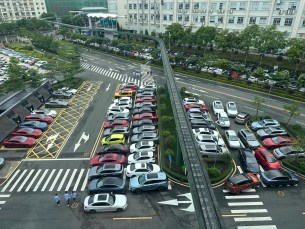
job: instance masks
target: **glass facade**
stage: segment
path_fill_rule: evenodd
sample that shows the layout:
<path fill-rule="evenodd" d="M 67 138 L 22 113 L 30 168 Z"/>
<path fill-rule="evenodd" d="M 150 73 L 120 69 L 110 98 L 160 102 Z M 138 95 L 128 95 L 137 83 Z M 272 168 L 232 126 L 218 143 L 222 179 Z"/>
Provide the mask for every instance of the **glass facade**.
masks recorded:
<path fill-rule="evenodd" d="M 47 12 L 53 12 L 57 14 L 58 16 L 62 16 L 67 15 L 69 11 L 79 10 L 84 7 L 103 7 L 108 8 L 108 5 L 107 0 L 45 0 L 46 5 L 47 9 Z M 106 13 L 109 10 L 105 10 Z"/>

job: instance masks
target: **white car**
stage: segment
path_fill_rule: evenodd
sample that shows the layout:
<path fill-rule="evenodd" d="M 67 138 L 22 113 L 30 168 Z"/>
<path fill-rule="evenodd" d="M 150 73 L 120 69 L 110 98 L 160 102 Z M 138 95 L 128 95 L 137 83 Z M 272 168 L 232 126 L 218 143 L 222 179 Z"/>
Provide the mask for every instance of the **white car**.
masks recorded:
<path fill-rule="evenodd" d="M 48 115 L 54 118 L 57 116 L 57 111 L 53 110 L 45 109 L 37 109 L 35 110 L 34 110 L 30 113 L 33 114 L 39 114 Z"/>
<path fill-rule="evenodd" d="M 216 157 L 220 156 L 224 153 L 226 153 L 228 152 L 225 147 L 222 147 L 215 144 L 210 144 L 212 145 L 198 145 L 199 151 L 200 152 L 202 156 L 211 157 Z"/>
<path fill-rule="evenodd" d="M 67 87 L 62 87 L 64 88 L 58 89 L 64 92 L 71 93 L 73 95 L 75 95 L 77 93 L 77 89 L 75 89 Z"/>
<path fill-rule="evenodd" d="M 128 205 L 127 202 L 127 198 L 125 195 L 117 194 L 112 194 L 105 193 L 101 194 L 97 194 L 89 196 L 86 197 L 84 201 L 84 211 L 92 213 L 97 212 L 104 212 L 115 211 L 119 212 L 127 209 Z"/>
<path fill-rule="evenodd" d="M 135 143 L 130 145 L 130 153 L 135 153 L 139 152 L 152 151 L 154 152 L 156 149 L 156 144 L 152 141 L 141 141 L 137 143 Z"/>
<path fill-rule="evenodd" d="M 216 139 L 218 136 L 218 132 L 216 130 L 212 130 L 208 128 L 197 128 L 192 130 L 194 135 L 197 136 L 197 135 L 201 135 L 205 134 L 204 135 L 208 134 L 209 135 L 213 135 Z"/>
<path fill-rule="evenodd" d="M 221 127 L 226 128 L 230 127 L 230 121 L 226 112 L 221 112 L 217 114 L 218 119 L 215 123 Z"/>
<path fill-rule="evenodd" d="M 228 144 L 229 148 L 236 149 L 237 147 L 237 149 L 241 147 L 241 145 L 238 137 L 235 131 L 233 130 L 226 130 L 224 134 L 224 136 Z"/>
<path fill-rule="evenodd" d="M 223 112 L 224 112 L 224 108 L 222 102 L 217 100 L 215 102 L 214 100 L 212 104 L 213 110 L 213 112 L 216 117 L 218 113 Z"/>
<path fill-rule="evenodd" d="M 110 106 L 107 111 L 107 115 L 111 115 L 119 113 L 129 114 L 130 111 L 127 109 L 121 107 L 115 106 Z"/>
<path fill-rule="evenodd" d="M 117 103 L 121 101 L 128 101 L 129 103 L 129 100 L 132 104 L 132 98 L 130 97 L 121 97 L 119 98 L 114 100 L 113 103 Z"/>
<path fill-rule="evenodd" d="M 46 62 L 48 61 L 38 61 L 34 64 L 39 67 L 40 67 L 48 63 Z"/>
<path fill-rule="evenodd" d="M 253 83 L 258 81 L 258 78 L 251 76 L 248 78 L 248 82 L 249 81 Z"/>
<path fill-rule="evenodd" d="M 152 89 L 157 89 L 157 86 L 153 83 L 147 83 L 149 84 L 142 85 L 141 84 L 140 89 L 149 89 L 147 88 Z"/>
<path fill-rule="evenodd" d="M 131 109 L 132 107 L 132 101 L 118 101 L 118 102 L 111 104 L 110 107 L 120 107 L 126 109 Z"/>
<path fill-rule="evenodd" d="M 220 139 L 217 135 L 217 138 L 216 138 L 212 135 L 206 135 L 202 134 L 204 135 L 199 135 L 195 136 L 195 138 L 196 142 L 200 145 L 211 145 L 216 144 L 220 146 L 223 146 L 224 144 L 224 142 L 221 137 Z"/>
<path fill-rule="evenodd" d="M 204 102 L 201 100 L 191 97 L 187 98 L 185 98 L 183 99 L 183 103 L 184 105 L 189 104 L 199 104 L 204 105 Z"/>
<path fill-rule="evenodd" d="M 148 151 L 144 152 L 140 152 L 132 154 L 131 153 L 128 157 L 128 164 L 137 163 L 155 163 L 156 159 L 155 160 L 154 153 L 151 151 Z"/>
<path fill-rule="evenodd" d="M 222 75 L 223 73 L 223 69 L 216 68 L 214 71 L 217 75 Z"/>
<path fill-rule="evenodd" d="M 228 117 L 231 117 L 235 118 L 237 116 L 238 112 L 237 106 L 236 106 L 235 102 L 227 102 L 226 106 L 226 110 Z"/>
<path fill-rule="evenodd" d="M 126 169 L 126 176 L 129 177 L 138 176 L 144 174 L 151 173 L 155 173 L 160 172 L 160 168 L 159 165 L 155 164 L 147 163 L 135 163 L 128 165 Z"/>

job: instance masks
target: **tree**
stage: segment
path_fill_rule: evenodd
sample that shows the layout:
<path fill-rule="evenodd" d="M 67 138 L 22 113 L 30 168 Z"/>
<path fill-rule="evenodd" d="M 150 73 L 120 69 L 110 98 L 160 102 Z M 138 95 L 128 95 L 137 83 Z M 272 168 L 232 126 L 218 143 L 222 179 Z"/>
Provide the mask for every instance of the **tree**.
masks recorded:
<path fill-rule="evenodd" d="M 298 78 L 297 85 L 298 90 L 299 89 L 303 87 L 305 87 L 305 73 L 301 74 Z"/>
<path fill-rule="evenodd" d="M 254 72 L 254 76 L 256 77 L 261 81 L 265 80 L 265 73 L 263 68 L 259 67 L 257 68 L 256 68 Z M 258 84 L 258 81 L 257 82 Z"/>
<path fill-rule="evenodd" d="M 216 62 L 216 66 L 219 68 L 226 70 L 230 68 L 231 64 L 229 60 L 225 59 L 218 59 Z"/>
<path fill-rule="evenodd" d="M 217 34 L 215 38 L 215 42 L 218 48 L 222 48 L 223 51 L 230 50 L 232 50 L 231 51 L 230 60 L 232 56 L 233 51 L 234 53 L 235 48 L 237 48 L 239 43 L 239 33 L 237 32 L 228 32 L 230 31 L 226 29 L 217 33 Z"/>
<path fill-rule="evenodd" d="M 41 19 L 45 19 L 53 21 L 57 20 L 56 19 L 56 14 L 53 12 L 48 12 L 50 13 L 43 12 L 40 16 Z"/>
<path fill-rule="evenodd" d="M 300 115 L 300 110 L 299 112 L 300 104 L 301 103 L 295 102 L 291 103 L 293 104 L 285 104 L 283 107 L 285 110 L 286 111 L 289 113 L 289 118 L 287 122 L 288 127 L 289 125 L 289 124 L 291 120 L 291 119 L 294 115 L 295 117 Z"/>
<path fill-rule="evenodd" d="M 264 99 L 258 96 L 255 96 L 254 100 L 254 104 L 256 108 L 256 118 L 258 118 L 258 113 L 259 109 L 263 106 L 262 105 L 265 101 Z"/>
<path fill-rule="evenodd" d="M 206 51 L 206 49 L 215 39 L 216 33 L 217 35 L 217 31 L 216 27 L 208 26 L 201 26 L 195 33 L 195 43 L 199 46 L 205 47 L 204 48 L 204 55 Z"/>
<path fill-rule="evenodd" d="M 179 43 L 184 36 L 184 29 L 182 25 L 178 23 L 172 23 L 172 24 L 166 27 L 166 31 L 164 35 L 164 37 L 168 42 L 169 40 L 170 39 L 171 44 L 175 44 Z"/>
<path fill-rule="evenodd" d="M 284 70 L 285 71 L 279 71 L 274 74 L 273 79 L 276 80 L 278 85 L 282 87 L 287 87 L 290 83 L 290 77 L 289 72 Z"/>
<path fill-rule="evenodd" d="M 304 60 L 305 46 L 305 40 L 302 38 L 293 38 L 289 40 L 288 45 L 289 43 L 289 48 L 287 52 L 287 57 L 288 55 L 289 60 L 295 62 L 296 64 L 295 72 L 297 72 L 300 65 L 303 61 Z"/>

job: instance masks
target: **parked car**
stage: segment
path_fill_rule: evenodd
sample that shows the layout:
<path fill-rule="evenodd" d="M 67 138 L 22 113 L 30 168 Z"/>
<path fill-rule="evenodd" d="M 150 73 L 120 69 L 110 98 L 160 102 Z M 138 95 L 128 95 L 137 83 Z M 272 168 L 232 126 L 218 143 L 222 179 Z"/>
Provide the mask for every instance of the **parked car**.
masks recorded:
<path fill-rule="evenodd" d="M 149 125 L 158 126 L 158 122 L 156 120 L 144 119 L 143 120 L 139 120 L 135 121 L 132 122 L 132 126 L 133 128 L 138 127 L 144 125 Z"/>
<path fill-rule="evenodd" d="M 166 173 L 162 172 L 157 172 L 159 173 L 153 173 L 145 174 L 131 178 L 130 181 L 130 185 L 129 187 L 130 191 L 137 193 L 141 193 L 143 191 L 156 190 L 163 191 L 167 189 L 168 187 L 168 179 Z"/>
<path fill-rule="evenodd" d="M 114 100 L 113 103 L 115 103 L 115 104 L 120 102 L 124 102 L 131 103 L 131 105 L 133 100 L 132 97 L 121 97 L 119 98 Z"/>
<path fill-rule="evenodd" d="M 185 98 L 183 99 L 183 103 L 184 105 L 191 104 L 199 104 L 204 105 L 204 102 L 201 100 L 197 99 L 193 97 L 187 97 L 189 98 Z"/>
<path fill-rule="evenodd" d="M 235 149 L 239 149 L 241 147 L 239 139 L 235 131 L 233 130 L 226 130 L 224 133 L 224 137 L 228 144 L 229 148 Z"/>
<path fill-rule="evenodd" d="M 211 122 L 206 120 L 196 119 L 192 119 L 194 120 L 190 120 L 191 124 L 191 128 L 193 129 L 200 128 L 208 128 L 214 130 L 216 130 L 216 126 Z"/>
<path fill-rule="evenodd" d="M 284 129 L 280 127 L 270 127 L 266 128 L 257 130 L 256 135 L 257 133 L 258 138 L 263 139 L 272 137 L 281 136 L 287 136 L 288 134 L 285 129 Z"/>
<path fill-rule="evenodd" d="M 150 107 L 144 107 L 140 108 L 135 108 L 132 113 L 133 115 L 147 113 L 151 113 L 155 112 L 155 109 L 154 109 Z"/>
<path fill-rule="evenodd" d="M 146 119 L 154 120 L 158 120 L 158 115 L 154 113 L 141 113 L 143 114 L 139 114 L 133 115 L 133 119 L 134 121 Z"/>
<path fill-rule="evenodd" d="M 195 138 L 196 142 L 200 145 L 209 145 L 207 144 L 211 145 L 215 144 L 220 146 L 224 146 L 224 142 L 221 137 L 220 139 L 218 136 L 216 137 L 212 135 L 199 135 L 195 136 Z"/>
<path fill-rule="evenodd" d="M 77 93 L 77 89 L 75 89 L 67 87 L 63 87 L 63 88 L 57 90 L 62 91 L 68 93 L 72 93 L 70 94 L 75 95 Z"/>
<path fill-rule="evenodd" d="M 26 115 L 25 117 L 25 121 L 36 121 L 45 122 L 49 124 L 53 122 L 53 118 L 51 116 L 40 114 L 29 114 L 31 115 Z"/>
<path fill-rule="evenodd" d="M 258 141 L 257 141 L 255 136 L 250 130 L 246 129 L 242 129 L 238 131 L 238 136 L 242 142 L 245 146 L 246 147 L 251 149 L 255 149 L 259 147 L 260 145 Z"/>
<path fill-rule="evenodd" d="M 293 146 L 286 146 L 274 149 L 273 152 L 274 156 L 279 159 L 283 159 L 287 157 L 294 158 L 301 157 L 305 157 L 305 155 L 304 151 L 301 147 L 291 145 Z"/>
<path fill-rule="evenodd" d="M 249 113 L 241 112 L 240 113 L 239 112 L 235 118 L 235 123 L 241 124 L 245 124 L 246 123 L 250 120 L 251 116 Z"/>
<path fill-rule="evenodd" d="M 223 112 L 224 112 L 224 108 L 221 102 L 222 101 L 213 101 L 212 106 L 214 115 L 217 116 L 218 113 Z"/>
<path fill-rule="evenodd" d="M 104 122 L 103 127 L 105 129 L 109 128 L 113 128 L 117 126 L 129 127 L 129 122 L 126 120 L 117 119 L 109 122 Z"/>
<path fill-rule="evenodd" d="M 126 97 L 132 97 L 133 95 L 133 91 L 128 89 L 122 89 L 124 90 L 119 90 L 115 92 L 114 96 L 115 98 Z"/>
<path fill-rule="evenodd" d="M 194 128 L 196 129 L 192 129 L 193 133 L 195 136 L 200 135 L 212 135 L 216 138 L 217 138 L 219 134 L 218 133 L 216 130 L 212 130 L 208 128 Z"/>
<path fill-rule="evenodd" d="M 141 85 L 139 89 L 151 89 L 156 90 L 157 88 L 156 84 L 150 83 L 149 84 Z"/>
<path fill-rule="evenodd" d="M 202 120 L 210 121 L 210 122 L 212 121 L 210 117 L 205 113 L 199 112 L 197 113 L 196 111 L 195 113 L 189 112 L 196 109 L 190 109 L 188 112 L 188 116 L 189 120 L 199 119 Z M 200 111 L 199 108 L 198 111 Z"/>
<path fill-rule="evenodd" d="M 36 109 L 32 111 L 31 114 L 41 114 L 51 116 L 53 118 L 57 117 L 57 111 L 53 110 L 45 109 Z"/>
<path fill-rule="evenodd" d="M 124 172 L 124 168 L 122 164 L 103 164 L 103 165 L 91 167 L 88 173 L 88 180 L 98 179 L 102 177 L 122 177 Z"/>
<path fill-rule="evenodd" d="M 104 137 L 101 142 L 102 145 L 119 144 L 124 144 L 125 142 L 125 136 L 122 134 L 111 134 L 111 135 Z"/>
<path fill-rule="evenodd" d="M 202 156 L 211 157 L 216 157 L 220 156 L 224 153 L 227 153 L 227 150 L 223 147 L 219 145 L 215 144 L 199 144 L 198 147 L 200 152 Z"/>
<path fill-rule="evenodd" d="M 155 104 L 157 103 L 149 102 L 140 102 L 142 103 L 137 103 L 135 104 L 135 108 L 137 109 L 145 107 L 151 108 L 152 110 L 156 110 L 157 105 Z"/>
<path fill-rule="evenodd" d="M 95 179 L 93 180 L 88 183 L 88 194 L 90 195 L 102 193 L 106 193 L 123 194 L 125 193 L 127 188 L 126 179 L 124 179 L 117 177 L 103 177 L 105 178 Z"/>
<path fill-rule="evenodd" d="M 253 122 L 251 124 L 251 129 L 256 130 L 257 130 L 269 127 L 279 127 L 280 125 L 280 124 L 277 120 L 271 119 L 262 119 L 264 120 Z"/>
<path fill-rule="evenodd" d="M 125 195 L 117 194 L 106 193 L 104 194 L 97 194 L 92 196 L 87 196 L 84 201 L 84 211 L 87 212 L 93 213 L 98 212 L 109 212 L 113 211 L 120 212 L 127 209 L 128 205 L 127 202 L 127 198 Z"/>
<path fill-rule="evenodd" d="M 145 97 L 154 97 L 155 96 L 155 92 L 153 91 L 143 91 L 142 93 L 138 93 L 136 94 L 136 98 Z"/>
<path fill-rule="evenodd" d="M 54 98 L 61 99 L 69 99 L 73 96 L 71 95 L 73 94 L 65 92 L 61 91 L 55 91 L 52 93 L 52 97 Z"/>
<path fill-rule="evenodd" d="M 99 151 L 97 151 L 98 156 L 99 155 L 103 154 L 112 153 L 127 155 L 129 153 L 129 149 L 128 149 L 127 145 L 117 144 L 113 144 L 109 145 L 103 145 Z"/>
<path fill-rule="evenodd" d="M 215 123 L 221 127 L 224 128 L 229 128 L 230 126 L 230 121 L 226 112 L 219 112 L 217 115 L 218 120 Z"/>
<path fill-rule="evenodd" d="M 285 136 L 276 136 L 278 137 L 267 138 L 263 140 L 263 143 L 266 148 L 271 149 L 278 148 L 284 146 L 290 145 L 294 143 L 294 140 L 292 138 Z"/>
<path fill-rule="evenodd" d="M 138 97 L 135 101 L 135 103 L 139 103 L 148 102 L 156 103 L 156 101 L 157 101 L 155 97 L 140 97 L 139 99 Z"/>
<path fill-rule="evenodd" d="M 129 128 L 124 126 L 117 126 L 113 128 L 108 128 L 104 130 L 103 134 L 105 137 L 109 136 L 113 134 L 123 134 L 126 138 L 129 134 Z"/>
<path fill-rule="evenodd" d="M 12 134 L 9 135 L 14 136 L 22 136 L 34 138 L 36 139 L 41 137 L 42 133 L 43 132 L 39 129 L 29 128 L 20 128 L 16 130 L 10 133 Z"/>
<path fill-rule="evenodd" d="M 36 139 L 34 138 L 22 136 L 13 136 L 8 138 L 4 140 L 3 139 L 2 145 L 7 148 L 30 148 L 34 146 L 36 142 Z"/>
<path fill-rule="evenodd" d="M 227 102 L 226 105 L 226 110 L 228 117 L 232 117 L 235 118 L 237 116 L 238 112 L 237 107 L 235 103 L 235 102 L 230 101 L 232 102 Z"/>
<path fill-rule="evenodd" d="M 139 141 L 141 142 L 134 143 L 130 145 L 130 153 L 146 152 L 149 151 L 155 152 L 157 147 L 156 143 L 153 141 Z"/>
<path fill-rule="evenodd" d="M 133 134 L 139 134 L 143 132 L 156 132 L 156 127 L 152 125 L 145 125 L 141 126 L 133 128 L 132 133 Z"/>
<path fill-rule="evenodd" d="M 260 177 L 262 182 L 267 186 L 272 187 L 281 186 L 279 185 L 285 186 L 290 185 L 294 185 L 298 184 L 298 177 L 293 174 L 294 173 L 285 170 L 279 169 L 274 169 L 276 170 L 271 170 L 263 172 L 260 173 Z"/>
<path fill-rule="evenodd" d="M 112 114 L 107 117 L 107 121 L 110 122 L 116 120 L 129 120 L 129 113 L 114 113 L 116 114 Z"/>
<path fill-rule="evenodd" d="M 155 173 L 160 172 L 160 168 L 159 165 L 155 164 L 147 163 L 132 163 L 134 164 L 127 165 L 126 172 L 126 176 L 129 177 L 138 176 L 144 174 L 151 173 Z"/>
<path fill-rule="evenodd" d="M 187 111 L 194 108 L 200 109 L 200 111 L 208 111 L 208 106 L 205 104 L 199 104 L 194 103 L 190 104 L 185 104 L 184 107 L 186 110 Z"/>
<path fill-rule="evenodd" d="M 133 154 L 130 154 L 128 157 L 128 164 L 137 163 L 155 163 L 156 159 L 154 153 L 155 152 L 149 151 L 138 152 Z"/>
<path fill-rule="evenodd" d="M 32 121 L 23 121 L 25 122 L 21 122 L 19 125 L 20 128 L 27 128 L 40 129 L 41 131 L 45 131 L 47 129 L 48 125 L 46 122 Z"/>
<path fill-rule="evenodd" d="M 118 113 L 123 114 L 128 114 L 128 116 L 130 112 L 129 110 L 119 106 L 118 107 L 116 103 L 114 106 L 110 106 L 107 111 L 107 115 L 110 116 Z"/>
<path fill-rule="evenodd" d="M 239 157 L 242 167 L 243 167 L 245 172 L 249 172 L 251 173 L 258 174 L 260 170 L 258 163 L 251 149 L 247 148 L 242 148 L 240 149 L 239 150 Z"/>
<path fill-rule="evenodd" d="M 269 152 L 266 148 L 262 147 L 261 147 L 255 150 L 255 156 L 260 163 L 265 167 L 269 169 L 267 170 L 277 169 L 281 168 L 281 165 L 279 161 L 275 158 L 273 154 Z"/>
<path fill-rule="evenodd" d="M 232 193 L 236 193 L 237 194 L 245 190 L 246 190 L 258 187 L 259 183 L 260 183 L 259 178 L 255 175 L 251 173 L 240 173 L 242 174 L 237 174 L 229 178 L 225 181 L 225 185 L 228 190 Z"/>
<path fill-rule="evenodd" d="M 69 103 L 65 101 L 61 100 L 51 100 L 45 103 L 45 105 L 46 108 L 65 108 L 69 106 Z"/>
<path fill-rule="evenodd" d="M 156 143 L 159 143 L 159 138 L 156 132 L 142 132 L 144 133 L 132 135 L 130 140 L 132 144 L 133 143 L 134 143 L 142 141 L 152 141 Z"/>
<path fill-rule="evenodd" d="M 110 153 L 106 153 L 108 154 L 98 155 L 93 157 L 90 161 L 90 166 L 96 166 L 106 164 L 124 164 L 125 162 L 125 156 L 120 154 Z"/>

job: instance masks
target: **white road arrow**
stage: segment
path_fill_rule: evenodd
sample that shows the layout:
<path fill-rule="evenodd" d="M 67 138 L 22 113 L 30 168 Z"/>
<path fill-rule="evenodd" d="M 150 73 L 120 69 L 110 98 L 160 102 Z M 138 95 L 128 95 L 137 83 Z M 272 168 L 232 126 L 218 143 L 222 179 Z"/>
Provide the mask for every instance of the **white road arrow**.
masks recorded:
<path fill-rule="evenodd" d="M 48 152 L 49 150 L 53 145 L 55 141 L 59 134 L 54 134 L 56 135 L 52 135 L 49 137 L 47 137 L 46 144 L 48 144 L 47 149 Z"/>
<path fill-rule="evenodd" d="M 195 211 L 192 198 L 191 193 L 185 193 L 187 194 L 182 194 L 178 196 L 183 196 L 188 197 L 186 198 L 190 200 L 184 201 L 179 201 L 176 199 L 174 199 L 166 201 L 158 202 L 159 204 L 163 204 L 177 206 L 180 204 L 185 204 L 189 203 L 190 204 L 188 208 L 182 209 L 181 207 L 181 210 L 191 212 L 195 212 Z"/>
<path fill-rule="evenodd" d="M 89 134 L 87 135 L 86 136 L 85 132 L 83 132 L 78 142 L 75 144 L 74 151 L 74 153 L 81 144 L 81 141 L 83 138 L 86 143 L 89 139 Z"/>
<path fill-rule="evenodd" d="M 111 84 L 110 83 L 106 89 L 107 92 L 109 89 Z"/>

